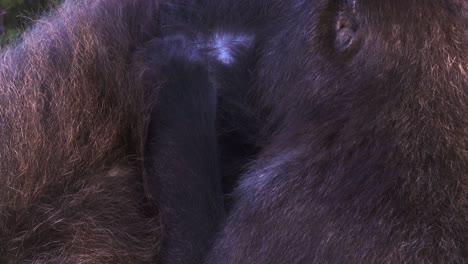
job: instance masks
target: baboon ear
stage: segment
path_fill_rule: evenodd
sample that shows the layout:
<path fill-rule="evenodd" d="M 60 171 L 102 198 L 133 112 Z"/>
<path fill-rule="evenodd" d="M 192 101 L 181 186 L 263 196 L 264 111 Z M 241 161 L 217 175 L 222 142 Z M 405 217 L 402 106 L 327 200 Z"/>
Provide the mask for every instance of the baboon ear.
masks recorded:
<path fill-rule="evenodd" d="M 358 43 L 358 33 L 359 27 L 355 12 L 355 0 L 347 0 L 342 2 L 340 6 L 339 11 L 336 17 L 335 26 L 335 48 L 339 51 L 345 51 L 354 46 Z"/>

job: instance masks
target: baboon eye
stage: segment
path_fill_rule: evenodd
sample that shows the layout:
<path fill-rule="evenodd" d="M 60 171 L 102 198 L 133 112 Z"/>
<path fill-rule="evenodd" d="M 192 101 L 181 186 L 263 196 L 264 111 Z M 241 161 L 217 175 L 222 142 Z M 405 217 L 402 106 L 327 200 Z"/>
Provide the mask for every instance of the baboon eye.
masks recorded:
<path fill-rule="evenodd" d="M 346 17 L 339 16 L 336 27 L 336 33 L 335 46 L 337 50 L 342 51 L 343 51 L 350 47 L 353 43 L 355 39 L 356 35 L 356 30 L 355 30 L 352 22 Z"/>

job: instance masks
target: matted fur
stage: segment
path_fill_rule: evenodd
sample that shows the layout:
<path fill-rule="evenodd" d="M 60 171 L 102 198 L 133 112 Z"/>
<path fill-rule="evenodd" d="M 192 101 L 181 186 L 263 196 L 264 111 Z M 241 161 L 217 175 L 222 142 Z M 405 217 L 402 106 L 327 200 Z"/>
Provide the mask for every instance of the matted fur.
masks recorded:
<path fill-rule="evenodd" d="M 17 44 L 2 50 L 0 68 L 0 263 L 153 263 L 156 258 L 160 233 L 159 217 L 145 214 L 142 208 L 141 168 L 146 125 L 152 100 L 150 87 L 138 87 L 131 76 L 138 76 L 139 65 L 131 66 L 131 53 L 144 42 L 158 34 L 157 2 L 148 0 L 81 0 L 65 2 L 60 9 L 51 15 L 38 21 Z"/>

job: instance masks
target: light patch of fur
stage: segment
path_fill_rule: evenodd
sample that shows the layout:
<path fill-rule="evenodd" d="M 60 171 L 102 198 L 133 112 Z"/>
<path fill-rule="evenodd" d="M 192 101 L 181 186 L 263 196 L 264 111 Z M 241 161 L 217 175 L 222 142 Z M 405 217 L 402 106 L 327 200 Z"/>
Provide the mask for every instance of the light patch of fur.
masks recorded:
<path fill-rule="evenodd" d="M 254 41 L 254 36 L 247 34 L 242 34 L 226 32 L 216 32 L 207 43 L 206 47 L 212 50 L 210 54 L 220 62 L 226 65 L 230 65 L 234 63 L 236 59 L 236 54 L 237 50 L 242 49 L 247 49 L 251 47 Z"/>
<path fill-rule="evenodd" d="M 242 191 L 242 196 L 247 196 L 245 197 L 253 196 L 264 191 L 265 188 L 273 178 L 282 176 L 287 174 L 280 169 L 287 163 L 293 161 L 304 152 L 302 149 L 291 149 L 289 150 L 285 150 L 268 161 L 268 164 L 258 164 L 256 167 L 254 164 L 253 168 L 257 168 L 258 169 L 252 169 L 250 173 L 248 173 L 244 180 L 241 181 L 240 186 L 238 190 Z M 257 166 L 260 168 L 259 170 Z"/>

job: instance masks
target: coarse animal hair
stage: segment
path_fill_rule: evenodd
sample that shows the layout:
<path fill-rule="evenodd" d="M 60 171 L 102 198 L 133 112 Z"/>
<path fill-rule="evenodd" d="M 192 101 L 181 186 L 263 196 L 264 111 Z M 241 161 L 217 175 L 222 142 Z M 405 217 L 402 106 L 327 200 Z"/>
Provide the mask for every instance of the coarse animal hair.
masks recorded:
<path fill-rule="evenodd" d="M 206 263 L 465 263 L 467 258 L 468 210 L 468 151 L 468 108 L 467 66 L 468 46 L 468 4 L 463 0 L 412 1 L 330 0 L 308 1 L 205 1 L 191 1 L 188 15 L 168 11 L 172 20 L 188 21 L 196 30 L 207 25 L 236 32 L 239 26 L 255 36 L 255 58 L 250 75 L 253 85 L 249 86 L 245 103 L 262 123 L 256 137 L 260 150 L 258 157 L 240 181 L 233 199 L 234 204 Z M 213 24 L 212 17 L 223 17 L 222 22 Z M 191 199 L 189 195 L 178 198 L 180 203 Z M 184 250 L 185 245 L 171 250 Z"/>
<path fill-rule="evenodd" d="M 0 61 L 0 263 L 153 263 L 157 260 L 161 231 L 161 224 L 156 210 L 149 209 L 145 196 L 142 163 L 149 113 L 153 103 L 153 87 L 140 87 L 136 81 L 145 66 L 132 64 L 132 54 L 141 44 L 159 35 L 158 2 L 143 0 L 87 0 L 83 1 L 66 1 L 58 10 L 40 19 L 14 44 L 2 49 Z"/>
<path fill-rule="evenodd" d="M 270 134 L 256 161 L 242 178 L 235 194 L 235 204 L 206 263 L 465 263 L 468 258 L 468 135 L 468 2 L 461 0 L 405 1 L 341 0 L 293 1 L 270 1 L 267 9 L 268 17 L 256 37 L 258 41 L 258 60 L 254 71 L 256 112 L 266 114 L 263 118 Z M 248 1 L 238 1 L 238 6 L 246 6 Z M 234 5 L 229 11 L 236 14 Z"/>
<path fill-rule="evenodd" d="M 464 0 L 404 1 L 338 0 L 292 1 L 197 1 L 173 0 L 163 14 L 167 24 L 188 23 L 204 33 L 213 29 L 236 33 L 240 29 L 255 37 L 254 64 L 248 64 L 251 83 L 241 89 L 247 101 L 241 107 L 263 122 L 254 136 L 260 148 L 259 156 L 242 178 L 233 198 L 233 207 L 207 259 L 207 263 L 466 263 L 468 200 L 467 202 L 468 148 L 467 42 L 468 4 Z M 146 131 L 155 88 L 139 83 L 138 77 L 149 69 L 132 61 L 133 51 L 158 34 L 157 2 L 102 0 L 79 3 L 70 1 L 57 13 L 39 23 L 17 46 L 3 51 L 0 73 L 1 88 L 0 107 L 0 258 L 1 262 L 116 263 L 142 263 L 154 261 L 161 235 L 158 215 L 145 208 L 143 165 Z M 171 252 L 190 249 L 191 245 L 175 245 Z M 183 203 L 192 197 L 188 194 L 173 197 Z M 243 130 L 241 120 L 234 123 L 235 129 Z M 185 14 L 179 10 L 180 6 L 187 7 Z"/>
<path fill-rule="evenodd" d="M 152 184 L 154 175 L 149 175 L 143 161 L 159 162 L 164 159 L 192 158 L 204 154 L 200 148 L 190 152 L 184 150 L 169 157 L 165 152 L 166 146 L 160 143 L 146 152 L 148 135 L 165 133 L 170 127 L 148 126 L 160 110 L 168 115 L 162 119 L 178 118 L 174 123 L 185 127 L 184 118 L 174 117 L 170 110 L 201 102 L 187 94 L 181 107 L 177 106 L 178 101 L 161 103 L 168 99 L 159 98 L 159 90 L 167 85 L 168 80 L 177 83 L 173 76 L 164 76 L 160 69 L 166 62 L 156 64 L 172 52 L 152 47 L 152 42 L 158 43 L 169 34 L 164 26 L 175 26 L 168 17 L 161 22 L 161 12 L 169 13 L 168 7 L 174 7 L 171 1 L 116 0 L 82 1 L 69 0 L 49 15 L 40 19 L 16 42 L 2 50 L 0 69 L 0 131 L 2 147 L 0 153 L 0 262 L 5 263 L 151 263 L 159 261 L 160 243 L 170 241 L 172 222 L 161 222 L 159 209 L 166 210 L 164 215 L 185 210 L 185 204 L 171 203 L 163 197 L 172 189 Z M 215 70 L 220 74 L 231 76 L 222 80 L 232 87 L 247 80 L 238 78 L 248 70 L 233 59 L 252 40 L 245 34 L 210 34 L 205 26 L 194 45 L 209 58 L 212 63 L 229 65 Z M 229 170 L 226 188 L 230 191 L 245 162 L 246 147 L 237 145 L 251 133 L 245 129 L 238 133 L 227 132 L 220 135 L 222 144 L 226 141 L 233 145 L 222 150 L 220 156 L 230 156 L 222 162 L 224 172 Z M 241 97 L 235 89 L 222 89 L 223 107 L 220 111 L 221 131 L 229 130 L 242 117 L 242 122 L 250 120 L 249 111 L 240 103 Z M 198 182 L 190 182 L 185 175 L 170 175 L 171 167 L 149 172 L 169 183 L 182 180 L 202 194 L 211 195 L 211 190 L 204 190 Z M 205 235 L 202 228 L 195 228 L 201 235 L 193 240 L 208 241 L 217 225 L 213 225 Z M 182 14 L 186 8 L 193 12 L 189 3 L 176 6 L 174 17 Z M 179 91 L 169 91 L 175 86 L 164 89 L 169 98 Z M 232 63 L 241 71 L 231 74 Z M 217 154 L 209 151 L 209 163 L 216 163 L 210 155 Z M 223 195 L 217 189 L 214 200 Z M 203 123 L 194 129 L 204 130 Z M 181 82 L 190 77 L 181 76 Z M 222 180 L 216 177 L 213 184 Z M 189 137 L 176 140 L 188 141 Z"/>

